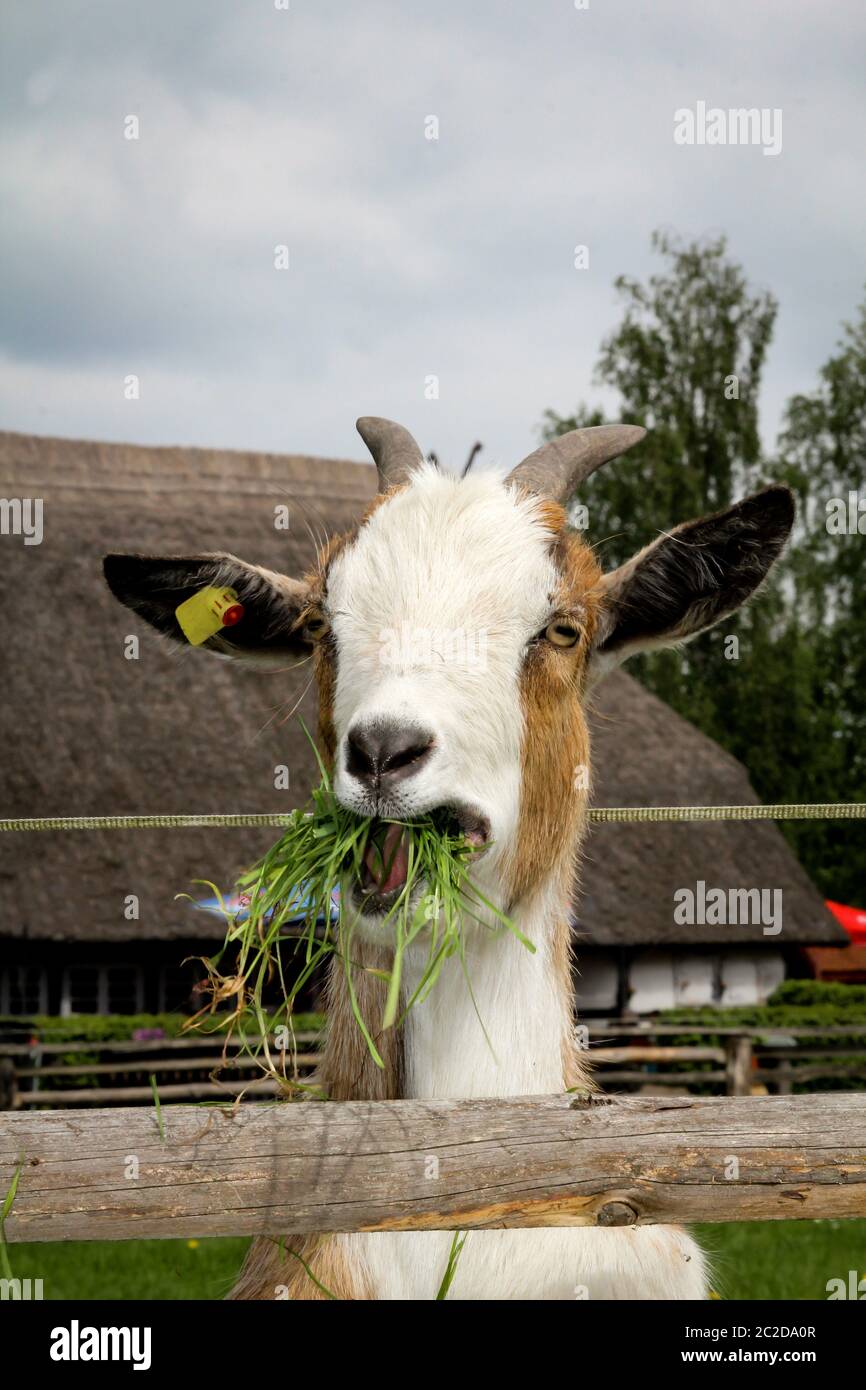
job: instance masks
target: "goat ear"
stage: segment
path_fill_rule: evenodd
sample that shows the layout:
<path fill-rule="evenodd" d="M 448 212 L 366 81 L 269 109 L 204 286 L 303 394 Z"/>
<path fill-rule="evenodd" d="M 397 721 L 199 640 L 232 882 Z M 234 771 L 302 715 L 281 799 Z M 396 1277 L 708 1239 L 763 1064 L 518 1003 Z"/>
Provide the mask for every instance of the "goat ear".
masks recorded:
<path fill-rule="evenodd" d="M 247 658 L 304 656 L 312 645 L 304 633 L 303 618 L 311 596 L 306 584 L 248 564 L 229 554 L 208 554 L 191 557 L 149 557 L 134 555 L 110 554 L 103 561 L 104 578 L 115 597 L 166 636 L 187 644 L 187 639 L 176 616 L 177 607 L 205 587 L 234 589 L 244 614 L 234 625 L 224 627 L 201 643 L 201 647 L 221 655 Z"/>
<path fill-rule="evenodd" d="M 783 548 L 791 530 L 795 512 L 793 494 L 784 486 L 772 486 L 717 514 L 683 524 L 645 548 L 623 566 L 605 576 L 602 614 L 591 660 L 592 675 L 595 680 L 634 653 L 677 645 L 700 633 L 734 612 L 758 589 Z"/>

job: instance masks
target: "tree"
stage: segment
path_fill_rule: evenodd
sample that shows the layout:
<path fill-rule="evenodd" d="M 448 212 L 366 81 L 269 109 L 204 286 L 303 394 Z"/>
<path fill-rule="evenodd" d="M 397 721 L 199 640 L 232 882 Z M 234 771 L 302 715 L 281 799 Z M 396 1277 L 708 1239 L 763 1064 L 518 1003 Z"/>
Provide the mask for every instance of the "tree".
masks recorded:
<path fill-rule="evenodd" d="M 794 488 L 800 500 L 798 525 L 789 563 L 793 619 L 810 639 L 813 720 L 808 745 L 802 748 L 801 799 L 866 801 L 866 514 L 864 463 L 866 456 L 866 300 L 852 324 L 845 324 L 838 350 L 820 370 L 815 391 L 793 396 L 786 408 L 778 448 L 778 474 Z M 828 822 L 819 827 L 801 826 L 792 838 L 829 896 L 866 906 L 866 840 L 861 823 Z"/>
<path fill-rule="evenodd" d="M 658 231 L 651 241 L 666 265 L 645 284 L 623 275 L 614 284 L 625 305 L 622 322 L 602 345 L 597 371 L 598 381 L 617 389 L 622 400 L 621 419 L 645 425 L 651 432 L 642 445 L 590 479 L 580 494 L 589 511 L 589 534 L 606 569 L 622 562 L 661 532 L 682 521 L 726 506 L 755 474 L 760 454 L 757 402 L 761 374 L 778 307 L 771 294 L 751 291 L 740 267 L 728 259 L 725 238 L 686 245 Z M 720 684 L 734 679 L 722 655 L 724 636 L 743 636 L 743 618 L 682 650 L 640 659 L 635 672 L 654 690 L 702 727 L 711 723 Z M 604 423 L 601 412 L 582 406 L 569 418 L 547 411 L 543 434 L 547 439 L 584 424 Z"/>
<path fill-rule="evenodd" d="M 580 491 L 589 513 L 589 533 L 606 569 L 620 563 L 669 526 L 723 506 L 766 481 L 786 480 L 799 495 L 799 521 L 786 557 L 754 603 L 685 648 L 640 658 L 630 666 L 639 679 L 743 762 L 760 797 L 770 802 L 866 800 L 866 534 L 827 531 L 828 506 L 856 491 L 866 455 L 866 304 L 820 375 L 816 391 L 791 398 L 775 458 L 762 460 L 758 430 L 758 392 L 778 306 L 770 294 L 751 290 L 741 268 L 728 259 L 725 239 L 685 245 L 658 233 L 652 241 L 666 265 L 644 285 L 625 276 L 615 282 L 625 306 L 622 321 L 602 345 L 596 379 L 618 390 L 622 403 L 617 418 L 646 425 L 652 432 L 636 450 L 593 476 Z M 837 822 L 790 822 L 782 827 L 820 888 L 829 896 L 866 905 L 866 839 L 860 825 Z M 547 411 L 543 430 L 546 439 L 582 425 L 605 423 L 602 412 L 581 404 L 570 418 Z"/>

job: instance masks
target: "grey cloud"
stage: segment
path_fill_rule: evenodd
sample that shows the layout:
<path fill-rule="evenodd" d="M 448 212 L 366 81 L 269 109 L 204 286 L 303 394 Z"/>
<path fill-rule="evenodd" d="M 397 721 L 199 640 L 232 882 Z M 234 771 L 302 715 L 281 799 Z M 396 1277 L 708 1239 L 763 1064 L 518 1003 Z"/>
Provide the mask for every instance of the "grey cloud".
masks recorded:
<path fill-rule="evenodd" d="M 457 463 L 477 436 L 505 463 L 532 445 L 543 408 L 605 398 L 590 381 L 600 340 L 617 320 L 613 276 L 650 272 L 649 231 L 662 224 L 692 236 L 725 229 L 751 280 L 778 293 L 783 305 L 766 379 L 764 429 L 771 440 L 786 395 L 810 384 L 862 290 L 863 106 L 857 56 L 866 26 L 859 4 L 778 3 L 594 0 L 584 13 L 569 3 L 353 3 L 343 0 L 293 0 L 288 15 L 268 4 L 215 0 L 7 5 L 0 158 L 7 215 L 0 238 L 5 279 L 3 419 L 7 427 L 155 442 L 189 442 L 360 455 L 351 424 L 358 412 L 405 417 L 426 444 Z M 784 152 L 774 161 L 755 149 L 680 148 L 672 140 L 673 111 L 699 99 L 725 106 L 780 106 L 784 113 Z M 124 402 L 120 383 L 129 371 L 142 376 L 142 400 Z M 140 115 L 141 140 L 124 142 L 121 123 L 128 112 Z M 575 271 L 571 251 L 578 241 L 590 245 L 591 270 Z M 273 246 L 290 246 L 291 270 L 273 270 Z M 424 140 L 424 118 L 440 118 L 440 141 Z M 439 375 L 441 399 L 424 400 L 424 380 Z"/>

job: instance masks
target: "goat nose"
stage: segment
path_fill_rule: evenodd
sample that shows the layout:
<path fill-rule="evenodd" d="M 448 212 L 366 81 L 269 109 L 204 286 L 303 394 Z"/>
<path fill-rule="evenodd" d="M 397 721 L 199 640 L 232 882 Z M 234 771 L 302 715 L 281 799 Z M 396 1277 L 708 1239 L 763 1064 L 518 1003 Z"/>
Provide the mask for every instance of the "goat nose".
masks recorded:
<path fill-rule="evenodd" d="M 347 770 L 367 787 L 386 793 L 397 784 L 410 778 L 420 770 L 433 749 L 434 739 L 429 732 L 418 725 L 379 722 L 375 724 L 358 726 L 349 731 L 347 738 Z"/>

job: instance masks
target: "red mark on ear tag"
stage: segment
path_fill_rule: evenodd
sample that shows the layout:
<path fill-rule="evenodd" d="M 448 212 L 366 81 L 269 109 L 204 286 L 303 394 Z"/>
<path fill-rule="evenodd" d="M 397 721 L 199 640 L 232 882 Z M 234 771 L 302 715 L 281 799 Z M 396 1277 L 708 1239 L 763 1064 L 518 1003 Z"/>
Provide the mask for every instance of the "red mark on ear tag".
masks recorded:
<path fill-rule="evenodd" d="M 236 625 L 245 615 L 245 607 L 239 600 L 236 590 L 230 587 L 217 588 L 205 585 L 176 608 L 175 615 L 179 626 L 189 642 L 195 646 L 199 646 L 218 633 L 223 627 Z"/>
<path fill-rule="evenodd" d="M 235 603 L 226 609 L 222 615 L 222 626 L 232 626 L 238 623 L 243 617 L 245 613 L 245 608 L 243 604 L 239 603 Z"/>

